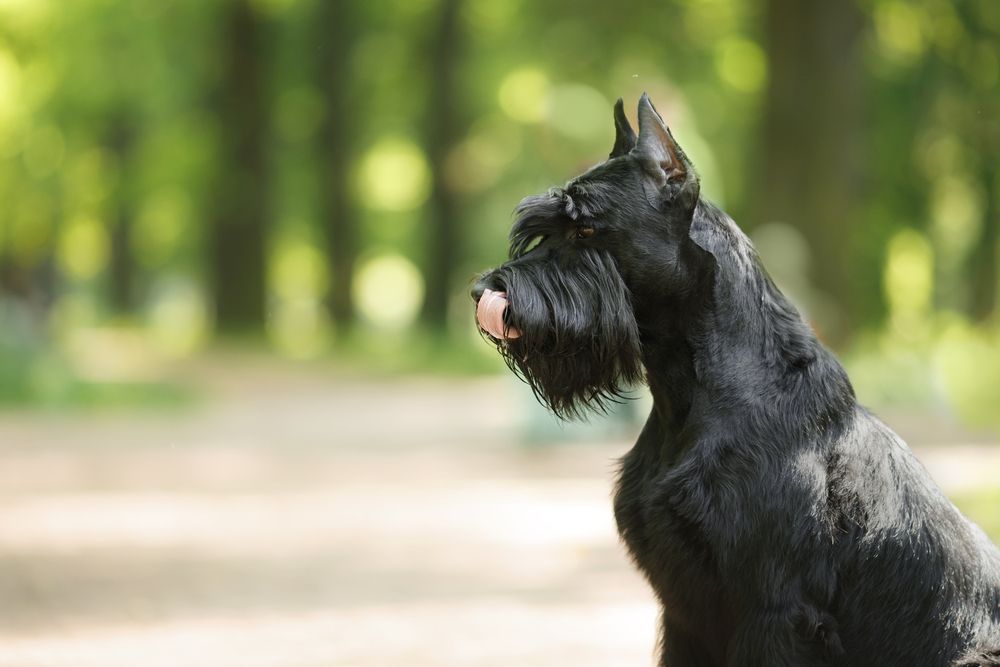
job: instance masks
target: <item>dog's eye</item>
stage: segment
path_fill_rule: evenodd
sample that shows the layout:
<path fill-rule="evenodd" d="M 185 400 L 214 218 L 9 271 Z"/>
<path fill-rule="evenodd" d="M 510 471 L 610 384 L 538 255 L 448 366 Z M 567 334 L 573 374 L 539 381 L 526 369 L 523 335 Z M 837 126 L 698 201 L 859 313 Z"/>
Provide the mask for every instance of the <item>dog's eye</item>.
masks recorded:
<path fill-rule="evenodd" d="M 592 227 L 578 227 L 576 231 L 576 238 L 580 239 L 584 239 L 592 237 L 595 233 L 595 229 Z"/>

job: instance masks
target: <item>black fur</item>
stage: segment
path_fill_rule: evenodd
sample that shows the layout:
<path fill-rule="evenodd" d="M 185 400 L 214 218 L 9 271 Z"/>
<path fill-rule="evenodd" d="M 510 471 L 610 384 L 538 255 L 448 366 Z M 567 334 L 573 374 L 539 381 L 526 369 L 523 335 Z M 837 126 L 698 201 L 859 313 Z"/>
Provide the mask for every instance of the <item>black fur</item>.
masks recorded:
<path fill-rule="evenodd" d="M 615 115 L 616 139 L 610 158 L 559 189 L 522 201 L 511 236 L 511 261 L 482 276 L 472 293 L 477 300 L 486 287 L 508 292 L 507 323 L 521 331 L 521 338 L 494 341 L 510 366 L 556 414 L 566 417 L 604 406 L 644 374 L 655 403 L 637 443 L 622 460 L 614 507 L 621 538 L 662 604 L 661 666 L 729 666 L 1000 665 L 1000 552 L 941 493 L 898 436 L 858 404 L 846 373 L 765 274 L 748 239 L 725 213 L 700 198 L 695 171 L 644 94 L 639 106 L 639 133 L 636 137 L 618 104 Z"/>
<path fill-rule="evenodd" d="M 603 410 L 608 402 L 620 399 L 622 389 L 642 380 L 639 332 L 630 304 L 630 295 L 609 251 L 580 244 L 574 253 L 553 253 L 548 261 L 538 261 L 538 257 L 563 236 L 575 234 L 575 221 L 599 216 L 610 201 L 576 198 L 565 190 L 553 189 L 546 195 L 527 198 L 518 208 L 518 220 L 512 231 L 512 260 L 495 271 L 490 283 L 507 290 L 510 301 L 507 323 L 523 332 L 522 337 L 497 346 L 510 368 L 529 383 L 538 398 L 560 417 L 582 416 L 584 408 Z"/>

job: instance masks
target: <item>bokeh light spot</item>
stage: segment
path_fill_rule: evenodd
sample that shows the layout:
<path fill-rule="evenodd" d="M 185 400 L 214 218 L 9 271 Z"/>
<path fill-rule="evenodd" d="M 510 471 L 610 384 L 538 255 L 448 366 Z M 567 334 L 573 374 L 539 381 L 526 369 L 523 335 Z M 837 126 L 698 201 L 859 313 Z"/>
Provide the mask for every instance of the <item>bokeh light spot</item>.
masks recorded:
<path fill-rule="evenodd" d="M 889 243 L 884 276 L 884 282 L 890 315 L 900 332 L 905 334 L 907 325 L 927 312 L 930 307 L 933 287 L 933 249 L 925 236 L 916 230 L 904 229 L 896 234 Z"/>
<path fill-rule="evenodd" d="M 20 30 L 30 31 L 42 28 L 55 3 L 44 0 L 0 0 L 0 18 L 4 23 Z"/>
<path fill-rule="evenodd" d="M 715 65 L 720 78 L 731 87 L 742 92 L 753 93 L 759 91 L 765 83 L 767 75 L 767 62 L 765 54 L 759 45 L 748 39 L 735 37 L 723 41 L 717 48 L 715 56 Z"/>
<path fill-rule="evenodd" d="M 528 66 L 516 69 L 505 77 L 498 90 L 498 99 L 501 109 L 512 119 L 525 123 L 534 123 L 542 121 L 546 115 L 546 99 L 549 88 L 549 82 L 544 72 L 537 68 Z"/>
<path fill-rule="evenodd" d="M 276 296 L 282 299 L 318 298 L 325 290 L 328 277 L 327 268 L 322 254 L 312 245 L 302 241 L 282 243 L 275 252 L 272 269 L 272 288 Z"/>
<path fill-rule="evenodd" d="M 879 2 L 875 9 L 875 26 L 879 44 L 887 55 L 901 61 L 913 61 L 923 53 L 925 46 L 919 11 L 912 3 L 895 0 Z"/>
<path fill-rule="evenodd" d="M 548 98 L 547 110 L 548 122 L 558 131 L 573 138 L 588 140 L 606 137 L 610 123 L 610 104 L 603 95 L 592 87 L 576 84 L 558 86 L 552 90 Z"/>
<path fill-rule="evenodd" d="M 106 229 L 97 219 L 87 216 L 80 216 L 69 221 L 63 229 L 60 237 L 57 255 L 60 266 L 70 277 L 80 280 L 87 280 L 98 274 L 106 264 L 109 248 L 109 241 Z"/>
<path fill-rule="evenodd" d="M 363 204 L 376 210 L 395 211 L 407 211 L 418 207 L 424 203 L 428 197 L 431 181 L 431 175 L 424 153 L 412 142 L 401 139 L 385 139 L 376 144 L 362 159 L 358 175 L 358 186 Z"/>
<path fill-rule="evenodd" d="M 178 275 L 162 277 L 155 282 L 151 292 L 147 315 L 151 340 L 160 352 L 170 357 L 184 357 L 196 351 L 205 341 L 209 332 L 206 302 L 195 281 L 190 277 Z"/>
<path fill-rule="evenodd" d="M 0 50 L 0 125 L 6 125 L 10 123 L 12 118 L 16 113 L 19 95 L 18 90 L 20 75 L 20 69 L 16 60 L 6 51 Z"/>
<path fill-rule="evenodd" d="M 955 321 L 945 329 L 934 350 L 934 366 L 938 380 L 944 389 L 950 405 L 962 419 L 970 423 L 995 427 L 1000 426 L 1000 416 L 996 408 L 1000 398 L 1000 385 L 995 381 L 1000 375 L 1000 345 L 962 321 Z"/>
<path fill-rule="evenodd" d="M 411 261 L 399 254 L 387 253 L 372 258 L 362 263 L 358 269 L 354 284 L 354 299 L 358 309 L 364 317 L 379 328 L 392 329 L 402 329 L 414 321 L 422 303 L 424 292 L 424 282 L 419 270 Z"/>
<path fill-rule="evenodd" d="M 979 233 L 983 204 L 983 195 L 965 179 L 954 175 L 938 179 L 932 192 L 931 203 L 935 244 L 950 256 L 961 256 L 975 240 Z"/>

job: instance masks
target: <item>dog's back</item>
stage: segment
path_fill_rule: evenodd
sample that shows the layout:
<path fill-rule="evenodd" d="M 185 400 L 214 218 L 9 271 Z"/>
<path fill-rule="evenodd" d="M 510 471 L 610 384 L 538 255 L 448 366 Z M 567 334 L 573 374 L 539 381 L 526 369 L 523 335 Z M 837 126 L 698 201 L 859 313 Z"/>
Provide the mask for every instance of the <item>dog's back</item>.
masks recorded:
<path fill-rule="evenodd" d="M 1000 646 L 1000 552 L 977 526 L 966 519 L 938 488 L 902 440 L 878 419 L 859 407 L 853 431 L 835 444 L 832 452 L 837 469 L 831 481 L 831 493 L 843 500 L 837 541 L 839 591 L 834 604 L 846 655 L 871 654 L 873 664 L 947 665 L 968 647 Z M 886 641 L 888 627 L 892 629 L 892 642 Z"/>

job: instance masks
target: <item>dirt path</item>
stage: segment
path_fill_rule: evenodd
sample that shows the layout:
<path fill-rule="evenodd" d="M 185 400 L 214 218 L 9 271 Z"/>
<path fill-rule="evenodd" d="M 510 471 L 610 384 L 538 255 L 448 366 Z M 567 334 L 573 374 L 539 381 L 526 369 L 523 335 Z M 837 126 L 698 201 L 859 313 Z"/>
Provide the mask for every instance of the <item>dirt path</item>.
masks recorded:
<path fill-rule="evenodd" d="M 516 444 L 540 417 L 524 417 L 525 396 L 509 379 L 373 381 L 328 373 L 242 363 L 203 370 L 196 379 L 210 400 L 190 412 L 144 415 L 63 416 L 6 414 L 0 423 L 0 667 L 233 667 L 549 665 L 606 666 L 651 664 L 656 610 L 645 587 L 617 545 L 609 501 L 615 459 L 627 450 L 629 438 L 541 446 Z M 1000 479 L 1000 450 L 932 419 L 887 419 L 912 439 L 935 476 L 949 489 L 989 485 Z"/>

